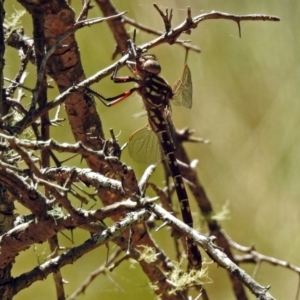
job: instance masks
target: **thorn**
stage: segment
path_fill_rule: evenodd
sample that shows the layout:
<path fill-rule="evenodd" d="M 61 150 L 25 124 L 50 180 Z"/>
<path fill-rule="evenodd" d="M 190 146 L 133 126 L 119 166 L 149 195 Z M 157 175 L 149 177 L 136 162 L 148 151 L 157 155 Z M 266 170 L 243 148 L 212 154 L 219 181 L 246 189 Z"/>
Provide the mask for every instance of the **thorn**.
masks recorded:
<path fill-rule="evenodd" d="M 128 247 L 126 253 L 126 255 L 130 255 L 130 251 L 132 246 L 132 241 L 133 229 L 131 228 L 129 232 Z"/>
<path fill-rule="evenodd" d="M 156 3 L 153 4 L 153 5 L 160 15 L 162 17 L 165 27 L 166 34 L 171 31 L 171 23 L 173 15 L 173 12 L 171 8 L 170 13 L 170 15 L 168 9 L 166 9 L 166 13 L 163 13 L 161 9 L 160 9 Z"/>
<path fill-rule="evenodd" d="M 216 241 L 217 237 L 213 235 L 209 237 L 209 240 L 213 243 Z"/>
<path fill-rule="evenodd" d="M 165 221 L 164 223 L 155 229 L 155 232 L 159 231 L 160 229 L 169 224 L 169 221 Z"/>
<path fill-rule="evenodd" d="M 239 32 L 239 36 L 241 39 L 241 29 L 240 22 L 238 19 L 237 23 Z"/>
<path fill-rule="evenodd" d="M 192 20 L 191 12 L 191 8 L 192 7 L 188 6 L 187 11 L 187 18 L 188 22 L 191 22 Z"/>
<path fill-rule="evenodd" d="M 136 29 L 134 29 L 133 34 L 133 43 L 136 43 Z"/>
<path fill-rule="evenodd" d="M 199 162 L 199 160 L 197 159 L 193 159 L 190 164 L 190 167 L 193 169 L 195 169 L 197 166 Z"/>
<path fill-rule="evenodd" d="M 154 202 L 158 200 L 159 198 L 157 195 L 156 197 L 150 198 L 147 199 L 147 202 Z"/>

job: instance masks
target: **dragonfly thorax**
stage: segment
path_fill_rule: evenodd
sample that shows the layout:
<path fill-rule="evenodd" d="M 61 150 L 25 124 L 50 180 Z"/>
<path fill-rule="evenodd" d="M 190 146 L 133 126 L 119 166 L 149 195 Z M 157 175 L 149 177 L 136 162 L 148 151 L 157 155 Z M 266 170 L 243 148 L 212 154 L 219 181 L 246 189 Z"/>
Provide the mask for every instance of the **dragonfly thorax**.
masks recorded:
<path fill-rule="evenodd" d="M 157 75 L 161 72 L 161 67 L 156 58 L 154 55 L 145 55 L 140 58 L 141 66 L 142 70 L 143 70 L 149 73 Z"/>
<path fill-rule="evenodd" d="M 161 77 L 157 75 L 153 74 L 149 74 L 144 78 L 139 86 L 139 90 L 138 91 L 141 95 L 143 99 L 144 105 L 150 109 L 156 107 L 163 107 L 168 106 L 169 102 L 173 95 L 172 90 L 166 81 Z"/>

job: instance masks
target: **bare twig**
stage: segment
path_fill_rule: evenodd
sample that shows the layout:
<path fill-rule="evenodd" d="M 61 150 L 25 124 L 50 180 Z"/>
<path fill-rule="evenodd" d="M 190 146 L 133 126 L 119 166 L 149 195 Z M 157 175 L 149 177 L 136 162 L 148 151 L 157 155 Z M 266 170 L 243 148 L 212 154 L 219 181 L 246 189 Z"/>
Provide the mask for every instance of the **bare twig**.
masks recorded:
<path fill-rule="evenodd" d="M 206 20 L 217 19 L 226 19 L 236 21 L 234 22 L 241 21 L 279 21 L 280 19 L 274 16 L 258 15 L 239 16 L 235 15 L 225 14 L 217 12 L 213 12 L 206 14 L 201 15 L 194 17 L 191 21 L 188 17 L 186 22 L 184 22 L 175 28 L 167 34 L 164 34 L 157 38 L 143 45 L 138 47 L 141 51 L 145 51 L 155 47 L 163 43 L 173 44 L 178 38 L 182 33 L 188 31 L 197 27 L 198 23 Z M 108 75 L 112 73 L 115 69 L 117 65 L 120 66 L 124 65 L 129 56 L 130 55 L 126 54 L 116 63 L 112 64 L 111 66 L 99 72 L 92 76 L 84 82 L 80 83 L 77 87 L 84 86 L 88 86 L 93 83 L 98 81 Z"/>
<path fill-rule="evenodd" d="M 129 18 L 130 17 L 123 16 L 124 23 L 128 24 L 147 33 L 152 34 L 158 36 L 160 36 L 164 34 L 164 32 L 155 30 L 154 29 L 144 25 L 134 20 Z M 179 45 L 188 50 L 191 50 L 200 54 L 201 50 L 198 46 L 192 45 L 189 44 L 188 41 L 179 39 L 175 41 L 175 44 Z"/>
<path fill-rule="evenodd" d="M 153 5 L 155 8 L 159 13 L 163 20 L 165 26 L 165 30 L 167 34 L 171 29 L 171 23 L 173 15 L 173 12 L 171 8 L 170 13 L 169 15 L 168 9 L 166 9 L 166 13 L 163 13 L 161 9 L 157 6 L 158 5 L 154 3 Z"/>
<path fill-rule="evenodd" d="M 247 247 L 241 245 L 234 241 L 224 232 L 225 235 L 230 244 L 234 249 L 247 254 L 240 256 L 236 256 L 237 261 L 243 263 L 250 262 L 257 263 L 266 262 L 271 264 L 275 266 L 280 266 L 282 267 L 290 270 L 297 273 L 300 277 L 300 267 L 298 267 L 286 261 L 277 259 L 276 258 L 264 255 L 256 251 L 255 250 L 253 246 Z"/>
<path fill-rule="evenodd" d="M 50 56 L 54 53 L 64 40 L 68 38 L 71 34 L 74 34 L 77 30 L 86 26 L 91 26 L 98 23 L 120 17 L 121 16 L 127 12 L 122 12 L 117 15 L 104 18 L 95 18 L 88 20 L 81 20 L 78 22 L 74 24 L 74 26 L 57 38 L 57 39 L 53 46 L 48 50 L 44 56 L 43 60 L 39 69 L 38 76 L 38 78 L 40 78 L 45 74 L 46 66 L 48 60 Z M 33 103 L 35 103 L 34 98 L 33 96 Z"/>
<path fill-rule="evenodd" d="M 6 232 L 6 234 L 0 240 L 1 253 L 0 254 L 0 267 L 3 268 L 8 264 L 14 260 L 18 253 L 27 249 L 33 244 L 44 242 L 58 232 L 68 228 L 74 228 L 79 227 L 94 233 L 99 233 L 99 231 L 106 229 L 98 222 L 110 217 L 132 211 L 136 211 L 139 207 L 136 202 L 127 200 L 93 211 L 87 211 L 81 208 L 77 210 L 77 219 L 69 215 L 63 215 L 60 211 L 60 215 L 52 210 L 47 212 L 47 218 L 33 221 L 34 219 L 34 215 L 28 222 L 24 222 L 15 226 L 14 228 Z M 97 222 L 99 224 L 92 226 L 89 224 Z M 27 191 L 25 189 L 24 194 L 25 195 Z M 29 235 L 31 238 L 27 239 Z M 48 216 L 54 216 L 51 218 Z"/>
<path fill-rule="evenodd" d="M 107 274 L 108 269 L 107 265 L 108 265 L 112 264 L 115 259 L 122 253 L 122 249 L 118 249 L 108 258 L 107 262 L 106 262 L 99 267 L 99 268 L 92 272 L 79 288 L 68 298 L 71 300 L 75 300 L 80 294 L 84 294 L 89 285 L 93 282 L 93 280 L 97 278 L 99 275 L 103 274 L 107 276 L 108 276 L 108 272 Z"/>
<path fill-rule="evenodd" d="M 65 299 L 64 281 L 60 270 L 55 271 L 57 272 L 53 272 L 53 277 L 56 290 L 57 299 Z M 51 254 L 51 258 L 57 257 L 58 255 L 59 244 L 58 240 L 57 235 L 55 235 L 48 240 L 48 241 L 50 248 Z"/>
<path fill-rule="evenodd" d="M 38 280 L 43 280 L 50 274 L 60 269 L 65 265 L 73 263 L 85 254 L 96 248 L 101 246 L 112 240 L 116 239 L 119 236 L 125 231 L 133 226 L 146 220 L 151 214 L 145 209 L 138 212 L 130 213 L 122 220 L 116 225 L 114 225 L 108 228 L 101 233 L 95 235 L 86 241 L 81 245 L 73 248 L 62 255 L 50 260 L 43 264 L 35 268 L 31 271 L 16 278 L 10 282 L 8 288 L 13 289 L 13 295 L 17 294 L 21 290 L 29 286 Z"/>
<path fill-rule="evenodd" d="M 150 165 L 145 171 L 139 182 L 139 187 L 142 193 L 144 193 L 146 189 L 148 181 L 152 175 L 156 168 L 156 165 Z"/>
<path fill-rule="evenodd" d="M 275 300 L 268 292 L 270 287 L 264 287 L 260 285 L 254 280 L 249 275 L 230 260 L 226 254 L 213 244 L 212 239 L 200 234 L 195 230 L 185 224 L 170 214 L 161 207 L 155 204 L 151 204 L 150 207 L 153 212 L 161 219 L 169 222 L 170 226 L 171 226 L 185 235 L 192 239 L 204 249 L 207 253 L 217 264 L 225 269 L 244 284 L 258 299 L 265 300 Z"/>

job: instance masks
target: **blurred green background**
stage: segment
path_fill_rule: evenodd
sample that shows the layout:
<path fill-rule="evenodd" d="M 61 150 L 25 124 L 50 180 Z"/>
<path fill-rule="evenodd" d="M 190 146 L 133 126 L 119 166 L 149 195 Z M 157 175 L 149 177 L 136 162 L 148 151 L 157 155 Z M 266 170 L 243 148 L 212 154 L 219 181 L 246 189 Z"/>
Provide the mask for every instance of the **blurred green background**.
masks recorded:
<path fill-rule="evenodd" d="M 192 44 L 201 46 L 202 54 L 190 52 L 188 62 L 192 73 L 194 89 L 194 102 L 192 110 L 178 107 L 173 108 L 173 119 L 178 129 L 187 126 L 196 130 L 195 135 L 211 140 L 209 145 L 195 144 L 187 145 L 190 157 L 199 160 L 198 173 L 216 212 L 220 211 L 225 203 L 229 202 L 230 218 L 222 223 L 223 228 L 238 243 L 249 246 L 254 245 L 259 252 L 300 266 L 299 211 L 300 187 L 299 115 L 300 73 L 299 60 L 300 56 L 299 37 L 300 2 L 295 0 L 279 1 L 264 1 L 260 0 L 244 1 L 237 0 L 225 1 L 220 0 L 200 1 L 196 0 L 182 1 L 164 0 L 157 2 L 162 9 L 173 8 L 173 27 L 177 26 L 186 16 L 186 7 L 190 6 L 194 16 L 215 10 L 235 14 L 262 14 L 275 15 L 281 18 L 280 22 L 247 21 L 241 23 L 242 39 L 239 38 L 237 24 L 227 20 L 212 20 L 203 22 L 189 35 L 181 35 L 181 39 L 192 40 Z M 79 299 L 154 299 L 147 280 L 136 263 L 126 262 L 106 277 L 100 275 Z M 86 77 L 93 74 L 112 63 L 111 56 L 115 48 L 115 43 L 106 23 L 102 23 L 89 28 L 85 28 L 76 33 Z M 126 143 L 128 135 L 146 123 L 144 118 L 135 119 L 131 116 L 143 108 L 136 94 L 114 108 L 105 108 L 101 103 L 97 103 L 106 134 L 111 126 L 119 136 L 120 144 Z M 263 263 L 255 278 L 262 285 L 271 285 L 271 293 L 277 299 L 295 299 L 299 277 L 295 273 Z M 70 295 L 94 269 L 105 261 L 107 249 L 99 249 L 63 269 L 62 274 L 67 281 L 66 290 Z M 129 1 L 117 0 L 113 2 L 119 11 L 128 11 L 127 16 L 145 25 L 158 30 L 163 30 L 163 24 L 151 1 L 133 0 Z M 181 46 L 162 45 L 150 52 L 158 56 L 165 77 L 171 84 L 180 76 L 183 68 L 185 52 Z M 228 278 L 224 270 L 211 263 L 208 274 L 214 283 L 205 285 L 211 299 L 233 299 Z M 44 281 L 36 283 L 19 294 L 15 299 L 55 299 L 55 292 L 51 276 Z M 13 272 L 14 276 L 30 270 L 38 264 L 37 255 L 50 254 L 46 244 L 22 253 L 17 259 Z M 129 88 L 132 84 L 114 85 L 108 78 L 93 87 L 106 96 L 112 96 Z M 20 65 L 16 50 L 7 49 L 5 76 L 13 78 Z M 52 129 L 53 137 L 60 141 L 74 142 L 66 120 L 63 129 Z M 167 231 L 157 236 L 158 241 L 166 250 L 173 245 Z M 137 175 L 141 176 L 146 166 L 136 164 L 125 152 L 123 160 L 136 168 Z M 22 7 L 15 1 L 5 1 L 7 15 Z M 32 36 L 30 15 L 21 18 L 26 34 Z M 88 238 L 88 233 L 75 231 L 73 243 L 77 244 Z M 154 37 L 138 31 L 137 45 L 150 41 Z M 35 68 L 30 66 L 27 86 L 34 86 Z M 155 180 L 158 184 L 162 184 L 163 177 L 158 167 Z M 60 236 L 61 246 L 73 246 L 65 237 Z M 241 265 L 250 275 L 256 268 L 252 265 Z M 78 16 L 81 1 L 71 1 Z M 102 16 L 96 6 L 90 13 L 90 17 Z M 58 94 L 55 90 L 49 92 L 49 100 Z M 255 299 L 250 293 L 248 299 Z"/>

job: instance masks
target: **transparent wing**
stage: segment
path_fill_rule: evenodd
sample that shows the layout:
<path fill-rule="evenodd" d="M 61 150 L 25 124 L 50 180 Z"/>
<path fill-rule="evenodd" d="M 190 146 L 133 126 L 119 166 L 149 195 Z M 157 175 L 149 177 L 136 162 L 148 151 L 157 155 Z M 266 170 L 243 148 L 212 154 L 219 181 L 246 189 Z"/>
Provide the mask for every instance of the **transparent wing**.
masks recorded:
<path fill-rule="evenodd" d="M 128 145 L 128 149 L 130 157 L 134 160 L 140 163 L 151 164 L 160 162 L 163 158 L 163 154 L 160 146 L 159 141 L 156 135 L 149 127 L 150 126 L 145 126 L 134 133 L 130 136 Z"/>
<path fill-rule="evenodd" d="M 191 108 L 192 106 L 192 96 L 193 90 L 192 86 L 191 73 L 189 68 L 186 64 L 183 71 L 182 77 L 176 81 L 173 87 L 173 103 L 176 105 L 181 105 L 187 108 Z"/>

